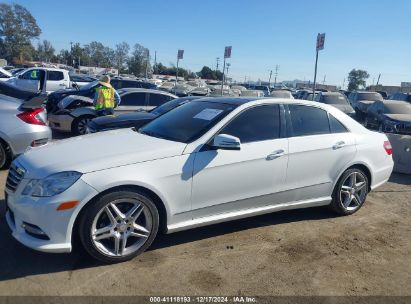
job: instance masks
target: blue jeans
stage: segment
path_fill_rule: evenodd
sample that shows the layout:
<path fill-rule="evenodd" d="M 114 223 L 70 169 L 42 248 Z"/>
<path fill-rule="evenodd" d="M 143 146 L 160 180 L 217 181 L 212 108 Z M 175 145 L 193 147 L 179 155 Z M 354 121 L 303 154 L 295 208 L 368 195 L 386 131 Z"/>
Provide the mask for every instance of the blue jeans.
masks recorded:
<path fill-rule="evenodd" d="M 114 114 L 114 112 L 113 108 L 104 108 L 97 111 L 97 116 L 101 116 L 112 115 Z"/>

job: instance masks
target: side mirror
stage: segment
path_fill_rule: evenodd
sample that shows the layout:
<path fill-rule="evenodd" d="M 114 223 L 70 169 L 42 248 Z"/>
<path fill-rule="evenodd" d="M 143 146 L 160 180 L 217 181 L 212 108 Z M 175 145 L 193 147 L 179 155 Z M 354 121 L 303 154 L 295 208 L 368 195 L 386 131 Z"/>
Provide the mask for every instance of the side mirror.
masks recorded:
<path fill-rule="evenodd" d="M 217 149 L 230 150 L 240 150 L 241 143 L 239 138 L 226 134 L 218 134 L 213 140 L 212 147 Z"/>

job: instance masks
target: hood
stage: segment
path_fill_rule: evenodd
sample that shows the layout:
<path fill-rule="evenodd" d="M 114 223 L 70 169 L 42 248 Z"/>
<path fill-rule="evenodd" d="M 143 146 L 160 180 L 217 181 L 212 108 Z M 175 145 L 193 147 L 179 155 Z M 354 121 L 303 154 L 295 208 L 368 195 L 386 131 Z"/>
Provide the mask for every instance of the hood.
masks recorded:
<path fill-rule="evenodd" d="M 395 120 L 401 122 L 407 123 L 411 123 L 411 114 L 386 114 L 384 115 L 390 119 Z"/>
<path fill-rule="evenodd" d="M 346 114 L 353 113 L 354 111 L 354 109 L 348 104 L 329 104 L 332 106 L 338 109 L 344 113 Z"/>
<path fill-rule="evenodd" d="M 100 127 L 107 127 L 119 125 L 133 122 L 142 120 L 145 121 L 154 119 L 157 115 L 151 113 L 145 112 L 140 112 L 136 113 L 133 113 L 123 114 L 116 116 L 106 116 L 98 117 L 92 120 L 93 123 Z"/>
<path fill-rule="evenodd" d="M 131 129 L 121 129 L 75 137 L 69 139 L 53 142 L 41 147 L 31 148 L 15 160 L 27 170 L 26 178 L 43 178 L 51 174 L 66 171 L 76 171 L 82 173 L 86 173 L 131 164 L 176 156 L 182 154 L 187 144 L 157 138 L 141 134 Z"/>
<path fill-rule="evenodd" d="M 58 108 L 61 109 L 65 109 L 72 103 L 79 100 L 84 102 L 79 107 L 89 106 L 93 106 L 93 99 L 83 96 L 81 96 L 69 95 L 60 100 L 60 101 L 58 104 Z"/>

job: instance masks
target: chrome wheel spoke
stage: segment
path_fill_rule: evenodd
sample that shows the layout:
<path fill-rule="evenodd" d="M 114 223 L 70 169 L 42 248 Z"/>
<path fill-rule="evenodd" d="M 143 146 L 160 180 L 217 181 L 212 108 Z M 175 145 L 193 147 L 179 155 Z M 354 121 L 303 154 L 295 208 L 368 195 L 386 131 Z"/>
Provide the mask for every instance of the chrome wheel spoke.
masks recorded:
<path fill-rule="evenodd" d="M 97 235 L 93 237 L 95 241 L 97 241 L 110 238 L 114 237 L 114 235 L 110 230 L 110 232 Z"/>
<path fill-rule="evenodd" d="M 345 208 L 348 208 L 350 205 L 352 201 L 352 197 L 351 195 L 347 195 L 343 203 L 343 206 L 344 204 Z"/>
<path fill-rule="evenodd" d="M 143 212 L 144 206 L 141 205 L 141 204 L 137 204 L 126 214 L 126 218 L 134 222 L 141 214 Z"/>
<path fill-rule="evenodd" d="M 127 233 L 123 233 L 121 237 L 121 249 L 120 254 L 123 254 L 126 248 L 127 241 L 128 235 Z"/>
<path fill-rule="evenodd" d="M 354 202 L 356 206 L 359 206 L 361 204 L 361 200 L 358 195 L 359 194 L 354 194 L 353 197 L 352 201 Z"/>
<path fill-rule="evenodd" d="M 365 181 L 361 181 L 363 182 L 360 182 L 355 185 L 356 191 L 358 191 L 364 188 L 366 184 Z"/>
<path fill-rule="evenodd" d="M 114 253 L 115 255 L 119 255 L 120 249 L 120 244 L 121 238 L 120 240 L 120 236 L 118 233 L 115 235 L 114 242 Z"/>
<path fill-rule="evenodd" d="M 107 205 L 104 209 L 104 210 L 109 218 L 110 222 L 114 225 L 116 222 L 116 220 L 113 214 L 109 208 L 108 207 Z"/>
<path fill-rule="evenodd" d="M 113 210 L 117 216 L 117 217 L 121 219 L 125 219 L 125 216 L 118 208 L 114 203 L 110 203 L 110 205 Z"/>

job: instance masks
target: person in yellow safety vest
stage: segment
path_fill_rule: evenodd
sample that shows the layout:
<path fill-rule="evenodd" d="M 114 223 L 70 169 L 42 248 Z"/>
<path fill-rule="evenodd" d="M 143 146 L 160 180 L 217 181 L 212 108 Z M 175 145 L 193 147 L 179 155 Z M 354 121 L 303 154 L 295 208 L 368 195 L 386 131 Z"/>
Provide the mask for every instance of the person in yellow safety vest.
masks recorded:
<path fill-rule="evenodd" d="M 114 113 L 114 109 L 121 103 L 121 98 L 115 89 L 111 86 L 110 81 L 110 77 L 104 74 L 99 81 L 99 85 L 96 89 L 94 100 L 95 111 L 96 111 L 98 116 L 113 115 Z"/>

